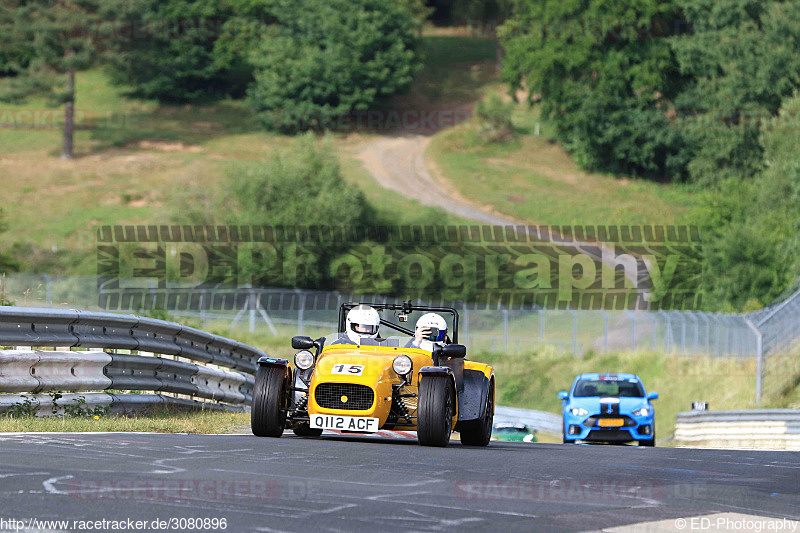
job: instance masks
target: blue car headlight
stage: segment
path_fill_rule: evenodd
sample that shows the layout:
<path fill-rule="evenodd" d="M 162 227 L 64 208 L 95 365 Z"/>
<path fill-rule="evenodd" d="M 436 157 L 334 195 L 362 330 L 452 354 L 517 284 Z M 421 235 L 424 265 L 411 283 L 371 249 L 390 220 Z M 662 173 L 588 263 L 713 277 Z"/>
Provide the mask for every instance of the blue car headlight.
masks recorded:
<path fill-rule="evenodd" d="M 588 415 L 588 411 L 586 409 L 582 408 L 570 408 L 569 411 L 573 416 L 583 416 Z"/>
<path fill-rule="evenodd" d="M 646 406 L 636 410 L 631 413 L 636 416 L 647 416 L 651 413 L 650 408 Z"/>

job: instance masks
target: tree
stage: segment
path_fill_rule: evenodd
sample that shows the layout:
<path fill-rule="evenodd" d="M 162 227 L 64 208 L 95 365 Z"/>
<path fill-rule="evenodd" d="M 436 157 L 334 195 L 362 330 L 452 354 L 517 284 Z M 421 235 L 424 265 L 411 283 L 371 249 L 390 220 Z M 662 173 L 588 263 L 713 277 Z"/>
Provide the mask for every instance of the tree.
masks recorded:
<path fill-rule="evenodd" d="M 503 77 L 515 91 L 524 87 L 528 92 L 529 102 L 541 98 L 543 113 L 554 122 L 558 137 L 584 168 L 665 179 L 680 177 L 691 154 L 680 130 L 671 127 L 672 101 L 685 83 L 666 37 L 681 32 L 680 13 L 675 1 L 591 0 L 579 3 L 556 0 L 520 0 L 512 18 L 502 26 L 500 34 L 506 54 L 503 61 Z"/>
<path fill-rule="evenodd" d="M 247 61 L 249 42 L 260 37 L 269 21 L 270 2 L 250 2 L 243 0 L 220 2 L 213 0 L 114 0 L 112 9 L 114 22 L 100 27 L 99 32 L 110 37 L 107 42 L 113 53 L 108 56 L 113 81 L 133 88 L 132 95 L 136 97 L 154 99 L 164 102 L 203 102 L 227 96 L 243 96 L 247 85 L 252 81 L 252 68 Z"/>
<path fill-rule="evenodd" d="M 800 36 L 800 3 L 795 1 L 759 0 L 681 0 L 681 7 L 687 23 L 688 32 L 672 39 L 671 43 L 682 74 L 693 80 L 682 93 L 676 106 L 690 142 L 699 148 L 688 168 L 694 181 L 706 182 L 723 180 L 729 177 L 751 179 L 761 168 L 763 153 L 759 140 L 759 130 L 762 118 L 776 115 L 782 100 L 800 86 L 800 57 L 795 49 Z"/>
<path fill-rule="evenodd" d="M 417 53 L 417 23 L 405 4 L 390 0 L 276 0 L 273 8 L 277 21 L 252 54 L 251 60 L 255 68 L 255 81 L 248 92 L 253 107 L 266 127 L 290 130 L 326 127 L 331 120 L 355 110 L 365 110 L 379 98 L 393 94 L 408 87 L 420 65 Z"/>
<path fill-rule="evenodd" d="M 70 160 L 74 155 L 74 113 L 76 72 L 88 69 L 96 63 L 97 55 L 93 39 L 84 31 L 98 19 L 98 0 L 57 1 L 53 0 L 0 0 L 0 32 L 3 42 L 15 43 L 12 55 L 16 57 L 29 58 L 29 62 L 19 61 L 5 67 L 13 70 L 13 75 L 0 80 L 0 99 L 7 101 L 20 101 L 32 95 L 45 95 L 52 107 L 65 106 L 61 158 Z"/>
<path fill-rule="evenodd" d="M 733 176 L 720 182 L 712 183 L 702 196 L 696 217 L 705 237 L 703 259 L 704 305 L 711 309 L 741 310 L 748 302 L 755 301 L 765 306 L 800 277 L 800 154 L 800 93 L 791 98 L 786 99 L 777 117 L 763 121 L 760 142 L 764 150 L 763 172 L 745 181 Z"/>

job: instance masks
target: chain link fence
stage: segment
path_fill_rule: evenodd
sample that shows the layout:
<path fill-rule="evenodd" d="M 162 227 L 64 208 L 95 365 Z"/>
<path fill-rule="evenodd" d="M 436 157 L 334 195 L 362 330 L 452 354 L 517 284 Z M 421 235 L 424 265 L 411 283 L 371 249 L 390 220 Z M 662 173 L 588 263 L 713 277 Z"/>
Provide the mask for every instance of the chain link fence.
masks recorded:
<path fill-rule="evenodd" d="M 650 350 L 668 353 L 747 357 L 788 349 L 800 335 L 800 290 L 778 305 L 751 314 L 732 314 L 680 311 L 625 311 L 540 309 L 535 307 L 509 309 L 499 305 L 491 309 L 468 303 L 435 300 L 414 302 L 420 304 L 453 306 L 461 313 L 461 340 L 477 351 L 520 353 L 545 345 L 555 347 L 559 352 L 579 357 L 588 351 L 599 353 L 623 351 Z M 335 329 L 339 304 L 349 301 L 387 302 L 394 298 L 287 289 L 244 289 L 229 290 L 192 288 L 194 305 L 183 305 L 184 310 L 170 310 L 170 317 L 196 319 L 203 325 L 210 321 L 227 321 L 231 328 L 245 328 L 252 332 L 265 329 L 278 336 L 280 325 L 299 334 L 329 333 Z M 0 295 L 20 306 L 67 307 L 98 311 L 99 293 L 96 278 L 14 275 L 0 279 Z M 146 312 L 151 302 L 129 302 L 124 312 Z M 181 307 L 182 302 L 178 301 L 168 307 Z"/>
<path fill-rule="evenodd" d="M 460 312 L 460 342 L 469 345 L 471 350 L 517 354 L 548 346 L 560 353 L 580 357 L 589 351 L 597 353 L 649 350 L 667 353 L 719 357 L 756 358 L 756 399 L 762 396 L 762 377 L 768 364 L 787 359 L 800 348 L 800 287 L 795 287 L 779 301 L 761 310 L 746 314 L 734 314 L 680 311 L 626 311 L 541 309 L 534 307 L 510 309 L 499 305 L 490 309 L 475 304 L 437 300 L 414 302 L 423 305 L 450 305 Z M 379 302 L 394 301 L 394 298 L 289 289 L 228 289 L 191 287 L 193 301 L 168 302 L 169 316 L 178 319 L 194 319 L 203 327 L 212 322 L 226 322 L 231 329 L 243 328 L 251 332 L 268 331 L 274 336 L 329 334 L 336 329 L 339 305 L 346 301 Z M 98 310 L 103 290 L 93 277 L 63 277 L 18 274 L 0 278 L 0 298 L 19 306 L 42 307 L 59 307 Z M 153 301 L 127 302 L 121 312 L 144 314 L 154 308 Z"/>

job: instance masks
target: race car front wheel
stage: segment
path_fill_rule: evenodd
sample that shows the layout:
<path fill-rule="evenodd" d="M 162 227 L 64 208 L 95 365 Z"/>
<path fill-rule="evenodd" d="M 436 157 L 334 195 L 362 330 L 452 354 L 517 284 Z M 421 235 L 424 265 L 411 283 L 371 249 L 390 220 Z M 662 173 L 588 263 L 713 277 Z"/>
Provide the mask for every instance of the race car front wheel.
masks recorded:
<path fill-rule="evenodd" d="M 460 439 L 462 444 L 472 446 L 487 446 L 491 439 L 493 423 L 494 405 L 494 382 L 490 380 L 483 416 L 477 420 L 466 422 L 462 422 L 460 428 Z"/>
<path fill-rule="evenodd" d="M 418 425 L 417 432 L 420 445 L 443 447 L 448 444 L 452 428 L 452 420 L 455 410 L 455 395 L 451 378 L 446 376 L 422 376 L 419 383 L 417 419 Z"/>
<path fill-rule="evenodd" d="M 283 433 L 285 427 L 287 402 L 285 368 L 277 366 L 259 366 L 255 379 L 251 412 L 251 426 L 253 434 L 260 437 L 280 437 Z"/>

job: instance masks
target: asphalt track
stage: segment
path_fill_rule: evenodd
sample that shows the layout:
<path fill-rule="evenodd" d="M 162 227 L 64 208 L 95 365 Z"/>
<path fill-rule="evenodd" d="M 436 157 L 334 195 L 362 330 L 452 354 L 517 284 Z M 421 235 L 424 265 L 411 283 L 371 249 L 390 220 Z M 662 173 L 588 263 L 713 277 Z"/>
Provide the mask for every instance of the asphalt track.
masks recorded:
<path fill-rule="evenodd" d="M 585 531 L 656 520 L 730 512 L 789 519 L 800 519 L 800 453 L 791 452 L 739 451 L 547 444 L 493 443 L 487 448 L 468 448 L 455 443 L 444 449 L 418 447 L 415 439 L 339 436 L 305 439 L 287 435 L 280 439 L 258 438 L 248 435 L 114 434 L 0 434 L 0 529 L 10 530 L 8 519 L 122 521 L 191 518 L 226 518 L 226 531 Z M 52 529 L 78 530 L 72 526 Z"/>

